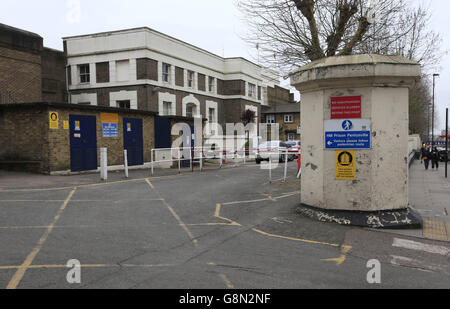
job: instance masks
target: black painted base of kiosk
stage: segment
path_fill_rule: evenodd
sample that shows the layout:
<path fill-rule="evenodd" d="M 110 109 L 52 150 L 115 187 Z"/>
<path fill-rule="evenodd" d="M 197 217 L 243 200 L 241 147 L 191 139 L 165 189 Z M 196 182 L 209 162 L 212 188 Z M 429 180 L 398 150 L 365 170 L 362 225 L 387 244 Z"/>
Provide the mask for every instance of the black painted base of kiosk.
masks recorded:
<path fill-rule="evenodd" d="M 302 204 L 297 208 L 297 212 L 303 215 L 322 222 L 335 223 L 345 225 L 384 229 L 420 229 L 423 225 L 423 220 L 419 213 L 409 207 L 401 210 L 381 211 L 364 212 L 360 211 L 331 210 L 318 208 Z"/>

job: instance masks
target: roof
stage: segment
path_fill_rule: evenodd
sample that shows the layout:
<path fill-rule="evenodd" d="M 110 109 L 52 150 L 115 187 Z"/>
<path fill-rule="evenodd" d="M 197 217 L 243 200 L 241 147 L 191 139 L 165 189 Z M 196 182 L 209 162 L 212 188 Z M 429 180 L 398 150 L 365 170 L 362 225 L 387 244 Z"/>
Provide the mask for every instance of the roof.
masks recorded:
<path fill-rule="evenodd" d="M 300 113 L 300 103 L 290 103 L 288 104 L 280 104 L 270 107 L 263 107 L 262 109 L 262 113 L 265 114 L 277 114 L 296 113 Z"/>

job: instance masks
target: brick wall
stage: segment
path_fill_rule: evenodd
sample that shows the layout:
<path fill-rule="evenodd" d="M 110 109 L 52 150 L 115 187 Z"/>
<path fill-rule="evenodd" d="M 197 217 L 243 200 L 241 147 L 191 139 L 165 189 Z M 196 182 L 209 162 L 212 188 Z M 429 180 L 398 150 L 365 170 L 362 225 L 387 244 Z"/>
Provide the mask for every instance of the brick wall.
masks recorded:
<path fill-rule="evenodd" d="M 41 56 L 42 70 L 42 101 L 53 102 L 67 102 L 66 77 L 66 72 L 65 68 L 66 64 L 66 59 L 64 53 L 60 51 L 44 48 Z"/>
<path fill-rule="evenodd" d="M 0 104 L 5 103 L 6 99 L 10 103 L 36 102 L 41 100 L 42 96 L 41 65 L 41 59 L 40 54 L 17 50 L 12 49 L 0 46 Z M 4 98 L 8 94 L 9 99 Z"/>
<path fill-rule="evenodd" d="M 137 78 L 138 80 L 142 80 L 146 79 L 151 80 L 158 81 L 158 62 L 155 60 L 148 58 L 141 58 L 136 60 L 137 70 Z"/>
<path fill-rule="evenodd" d="M 100 164 L 100 147 L 108 147 L 108 165 L 123 165 L 123 118 L 137 118 L 143 120 L 144 149 L 144 162 L 150 162 L 150 150 L 154 147 L 154 116 L 150 114 L 120 112 L 116 110 L 106 109 L 104 111 L 71 105 L 67 106 L 42 104 L 4 105 L 0 110 L 0 155 L 0 161 L 40 161 L 40 172 L 45 173 L 70 170 L 70 130 L 64 129 L 64 121 L 69 121 L 69 115 L 91 115 L 97 118 L 96 124 L 98 164 Z M 100 112 L 119 113 L 119 133 L 117 138 L 103 138 Z M 59 112 L 59 128 L 55 130 L 49 129 L 49 112 Z"/>
<path fill-rule="evenodd" d="M 201 91 L 206 91 L 206 76 L 203 74 L 198 73 L 198 89 Z"/>
<path fill-rule="evenodd" d="M 110 81 L 110 77 L 109 62 L 104 62 L 100 63 L 96 63 L 96 79 L 97 83 L 107 83 Z"/>
<path fill-rule="evenodd" d="M 184 87 L 184 69 L 179 67 L 176 67 L 175 70 L 175 82 L 176 86 Z"/>

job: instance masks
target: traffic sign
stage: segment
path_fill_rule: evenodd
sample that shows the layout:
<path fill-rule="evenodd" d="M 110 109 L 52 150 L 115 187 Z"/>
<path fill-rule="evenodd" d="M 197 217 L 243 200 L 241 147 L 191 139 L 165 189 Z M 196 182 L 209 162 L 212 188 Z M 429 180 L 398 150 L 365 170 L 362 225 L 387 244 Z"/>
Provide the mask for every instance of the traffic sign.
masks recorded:
<path fill-rule="evenodd" d="M 325 120 L 325 149 L 371 149 L 371 121 L 366 119 L 348 119 L 344 120 Z"/>

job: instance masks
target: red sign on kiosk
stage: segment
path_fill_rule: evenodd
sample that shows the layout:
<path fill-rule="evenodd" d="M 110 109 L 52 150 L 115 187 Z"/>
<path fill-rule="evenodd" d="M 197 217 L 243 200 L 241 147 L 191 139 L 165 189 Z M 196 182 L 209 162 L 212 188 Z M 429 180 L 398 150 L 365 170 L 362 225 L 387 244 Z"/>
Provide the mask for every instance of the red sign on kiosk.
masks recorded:
<path fill-rule="evenodd" d="M 362 105 L 362 100 L 361 96 L 350 96 L 346 97 L 331 97 L 331 119 L 358 119 L 362 117 L 361 107 Z"/>

